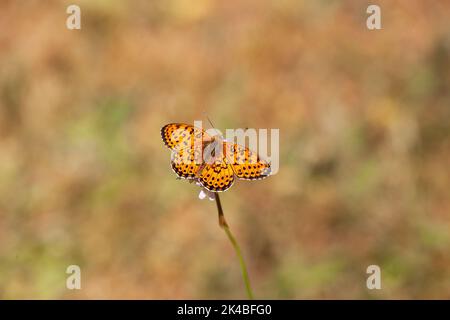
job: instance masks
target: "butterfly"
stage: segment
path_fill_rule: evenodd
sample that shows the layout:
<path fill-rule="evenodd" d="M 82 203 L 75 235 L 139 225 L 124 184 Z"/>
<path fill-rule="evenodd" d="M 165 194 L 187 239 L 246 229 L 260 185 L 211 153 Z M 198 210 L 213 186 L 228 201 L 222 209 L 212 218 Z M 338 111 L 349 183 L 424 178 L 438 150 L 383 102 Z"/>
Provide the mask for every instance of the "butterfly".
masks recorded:
<path fill-rule="evenodd" d="M 171 162 L 171 166 L 173 170 L 179 178 L 188 179 L 199 183 L 209 191 L 218 192 L 226 191 L 232 186 L 236 178 L 246 180 L 254 180 L 266 178 L 271 172 L 271 168 L 270 163 L 260 158 L 258 154 L 241 145 L 227 142 L 220 136 L 211 136 L 204 130 L 187 124 L 177 123 L 172 123 L 164 126 L 161 130 L 162 140 L 167 147 L 172 150 Z"/>

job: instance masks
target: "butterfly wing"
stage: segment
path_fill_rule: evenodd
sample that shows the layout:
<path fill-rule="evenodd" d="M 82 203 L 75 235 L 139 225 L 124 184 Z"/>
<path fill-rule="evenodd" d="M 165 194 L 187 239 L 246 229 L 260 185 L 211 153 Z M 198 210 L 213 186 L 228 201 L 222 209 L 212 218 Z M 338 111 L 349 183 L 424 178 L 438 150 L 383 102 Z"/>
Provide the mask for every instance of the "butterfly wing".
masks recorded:
<path fill-rule="evenodd" d="M 185 179 L 194 179 L 199 171 L 202 163 L 202 152 L 204 143 L 211 140 L 211 137 L 203 130 L 191 125 L 176 123 L 172 123 L 164 126 L 161 130 L 162 139 L 165 145 L 172 150 L 171 163 L 171 167 L 178 177 Z"/>
<path fill-rule="evenodd" d="M 194 148 L 195 143 L 196 139 L 201 143 L 198 143 L 200 147 L 204 142 L 211 141 L 211 137 L 203 130 L 199 128 L 195 127 L 191 125 L 178 123 L 172 123 L 166 125 L 161 129 L 161 133 L 162 139 L 165 145 L 169 148 L 173 150 L 177 150 L 189 148 Z"/>
<path fill-rule="evenodd" d="M 225 146 L 227 162 L 231 165 L 235 175 L 240 179 L 247 180 L 254 180 L 263 179 L 270 175 L 271 171 L 270 163 L 260 158 L 256 152 L 251 151 L 247 148 L 237 144 L 225 143 L 224 142 Z"/>
<path fill-rule="evenodd" d="M 186 148 L 184 149 L 180 149 L 172 152 L 171 159 L 171 166 L 173 170 L 179 178 L 188 179 L 195 179 L 197 174 L 201 167 L 201 163 L 196 161 L 196 157 L 198 150 L 197 151 L 192 148 Z"/>
<path fill-rule="evenodd" d="M 206 163 L 202 168 L 198 175 L 199 182 L 207 189 L 214 192 L 220 192 L 225 191 L 233 185 L 234 181 L 234 173 L 231 165 L 227 162 L 224 156 L 222 158 L 210 164 Z"/>

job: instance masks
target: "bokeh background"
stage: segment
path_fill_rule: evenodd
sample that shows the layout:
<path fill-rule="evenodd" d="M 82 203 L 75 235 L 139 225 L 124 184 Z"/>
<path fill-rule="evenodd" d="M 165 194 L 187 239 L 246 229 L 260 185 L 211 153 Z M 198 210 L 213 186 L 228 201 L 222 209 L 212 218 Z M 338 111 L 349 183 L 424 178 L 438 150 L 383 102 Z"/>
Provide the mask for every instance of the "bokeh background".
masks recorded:
<path fill-rule="evenodd" d="M 260 182 L 239 182 L 221 196 L 227 219 L 243 249 L 256 297 L 276 299 L 326 298 L 349 299 L 450 298 L 450 176 L 450 1 L 375 1 L 382 9 L 382 31 L 369 31 L 366 27 L 368 1 L 330 1 L 251 0 L 239 1 L 186 0 L 0 1 L 0 299 L 22 298 L 103 299 L 118 298 L 185 299 L 246 298 L 238 262 L 225 234 L 219 227 L 214 202 L 198 199 L 199 188 L 184 181 L 177 181 L 169 166 L 170 153 L 161 142 L 159 130 L 165 123 L 206 121 L 206 113 L 218 128 L 280 128 L 280 173 Z M 382 267 L 382 291 L 366 289 L 366 268 L 373 263 Z M 82 30 L 66 30 L 66 7 L 72 3 L 81 6 Z M 66 267 L 73 264 L 81 266 L 81 290 L 66 290 Z"/>

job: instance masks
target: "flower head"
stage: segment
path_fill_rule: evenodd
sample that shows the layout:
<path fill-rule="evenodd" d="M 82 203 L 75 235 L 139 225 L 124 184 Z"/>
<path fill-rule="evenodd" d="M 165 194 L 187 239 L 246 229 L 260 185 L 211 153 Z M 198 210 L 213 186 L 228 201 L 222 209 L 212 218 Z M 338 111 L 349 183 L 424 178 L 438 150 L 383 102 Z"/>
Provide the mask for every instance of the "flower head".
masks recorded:
<path fill-rule="evenodd" d="M 214 192 L 210 191 L 205 188 L 198 182 L 196 182 L 196 186 L 197 185 L 201 187 L 201 190 L 199 194 L 199 199 L 204 200 L 207 196 L 210 201 L 214 201 L 215 199 L 215 197 Z"/>

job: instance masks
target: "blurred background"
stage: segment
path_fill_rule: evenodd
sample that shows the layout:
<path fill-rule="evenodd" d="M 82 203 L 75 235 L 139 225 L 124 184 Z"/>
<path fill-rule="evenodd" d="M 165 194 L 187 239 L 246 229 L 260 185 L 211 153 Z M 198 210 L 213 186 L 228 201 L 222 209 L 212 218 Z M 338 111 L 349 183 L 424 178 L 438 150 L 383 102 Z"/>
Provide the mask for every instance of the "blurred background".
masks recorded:
<path fill-rule="evenodd" d="M 218 225 L 215 203 L 198 199 L 199 187 L 177 179 L 169 166 L 170 153 L 160 139 L 160 129 L 165 123 L 205 121 L 205 112 L 218 128 L 280 128 L 280 173 L 259 182 L 240 181 L 221 196 L 226 218 L 242 247 L 256 297 L 275 299 L 351 299 L 450 298 L 450 176 L 450 2 L 417 0 L 389 1 L 296 1 L 133 0 L 23 1 L 1 0 L 0 13 L 0 298 L 125 299 L 187 299 L 246 298 L 238 262 L 225 234 Z M 381 6 L 382 30 L 371 31 L 366 28 L 367 8 L 371 3 Z M 81 6 L 81 30 L 66 29 L 66 7 L 72 3 Z M 382 290 L 366 289 L 366 268 L 373 263 L 381 268 Z M 66 290 L 67 266 L 80 265 L 82 290 Z"/>

